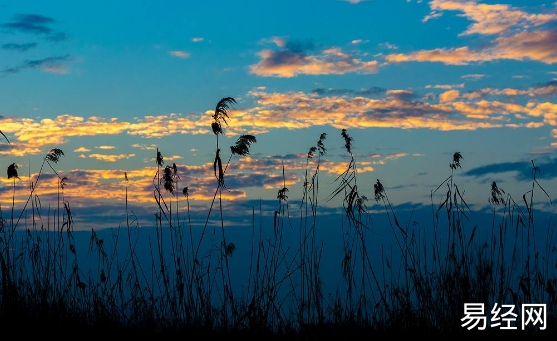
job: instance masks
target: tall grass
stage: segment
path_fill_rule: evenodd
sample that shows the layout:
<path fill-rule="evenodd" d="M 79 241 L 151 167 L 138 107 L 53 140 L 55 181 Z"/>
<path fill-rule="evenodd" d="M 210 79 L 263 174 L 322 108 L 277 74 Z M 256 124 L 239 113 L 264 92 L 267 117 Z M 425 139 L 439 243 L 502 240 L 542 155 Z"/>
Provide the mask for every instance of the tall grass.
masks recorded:
<path fill-rule="evenodd" d="M 346 168 L 334 181 L 336 186 L 326 199 L 341 198 L 344 215 L 338 227 L 342 247 L 337 269 L 342 279 L 338 287 L 325 289 L 322 262 L 326 251 L 321 235 L 319 176 L 327 135 L 322 133 L 307 154 L 301 198 L 295 208 L 291 206 L 283 165 L 283 187 L 277 190 L 277 209 L 270 213 L 253 207 L 251 234 L 234 241 L 227 232 L 222 192 L 227 190 L 225 177 L 233 168 L 233 157 L 247 156 L 257 137 L 242 134 L 230 148 L 228 161 L 224 163 L 221 137 L 235 99 L 226 96 L 216 106 L 211 127 L 216 139 L 214 164 L 215 192 L 203 226 L 193 226 L 191 219 L 189 190 L 192 184 L 183 184 L 177 164 L 165 165 L 162 151 L 157 149 L 153 174 L 154 230 L 141 227 L 136 216 L 129 208 L 127 186 L 129 179 L 125 173 L 125 224 L 114 229 L 89 231 L 86 239 L 76 233 L 70 203 L 64 197 L 65 178 L 53 168 L 64 154 L 60 149 L 53 149 L 45 155 L 37 176 L 30 182 L 28 199 L 22 207 L 16 205 L 16 182 L 20 180 L 15 162 L 8 167 L 8 178 L 12 180 L 12 207 L 0 210 L 0 323 L 7 329 L 16 321 L 26 321 L 57 330 L 134 330 L 154 334 L 187 332 L 191 335 L 215 335 L 219 333 L 255 332 L 304 338 L 324 338 L 345 335 L 364 329 L 370 332 L 468 332 L 462 325 L 464 303 L 484 303 L 488 311 L 496 304 L 547 303 L 549 329 L 554 331 L 557 309 L 557 251 L 553 239 L 554 226 L 536 226 L 535 202 L 539 192 L 551 203 L 548 194 L 535 177 L 539 170 L 532 161 L 532 187 L 518 202 L 494 182 L 489 189 L 492 217 L 491 226 L 472 225 L 470 218 L 473 212 L 466 202 L 463 189 L 458 186 L 458 170 L 462 168 L 463 154 L 454 153 L 447 178 L 431 191 L 431 223 L 415 224 L 401 222 L 386 190 L 388 180 L 373 183 L 375 203 L 383 213 L 371 213 L 358 176 L 358 161 L 352 151 L 354 140 L 344 128 L 339 134 L 348 158 Z M 44 166 L 48 166 L 59 183 L 56 202 L 45 207 L 41 202 L 38 190 Z M 381 214 L 386 219 L 394 245 L 377 245 L 373 216 Z M 244 262 L 246 278 L 233 273 L 237 244 L 247 244 L 248 262 Z M 30 215 L 31 223 L 22 223 L 22 217 Z M 540 234 L 547 243 L 540 246 Z M 263 222 L 269 214 L 273 221 Z"/>

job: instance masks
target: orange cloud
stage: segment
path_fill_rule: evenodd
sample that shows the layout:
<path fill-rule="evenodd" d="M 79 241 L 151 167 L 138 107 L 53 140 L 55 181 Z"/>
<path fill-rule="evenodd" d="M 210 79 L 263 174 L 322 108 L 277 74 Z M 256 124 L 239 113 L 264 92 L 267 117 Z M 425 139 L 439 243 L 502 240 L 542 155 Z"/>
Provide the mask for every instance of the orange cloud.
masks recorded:
<path fill-rule="evenodd" d="M 6 133 L 12 133 L 21 142 L 28 143 L 34 146 L 54 145 L 58 145 L 67 141 L 67 137 L 76 136 L 91 136 L 105 134 L 118 134 L 123 132 L 128 128 L 129 123 L 116 121 L 118 119 L 104 119 L 96 117 L 91 117 L 86 120 L 82 117 L 65 114 L 58 116 L 54 119 L 47 118 L 36 121 L 30 118 L 21 118 L 7 117 L 0 120 L 3 126 L 2 130 Z"/>
<path fill-rule="evenodd" d="M 431 19 L 440 15 L 441 11 L 458 11 L 463 13 L 461 16 L 465 17 L 473 22 L 461 35 L 470 35 L 474 34 L 489 35 L 494 35 L 501 34 L 512 29 L 525 29 L 543 25 L 549 22 L 557 20 L 557 14 L 550 13 L 546 14 L 542 13 L 536 14 L 528 13 L 519 9 L 506 4 L 479 4 L 475 1 L 434 0 L 429 2 L 432 12 L 426 18 Z"/>
<path fill-rule="evenodd" d="M 100 154 L 94 153 L 96 154 L 91 154 L 90 153 L 89 158 L 93 158 L 100 161 L 107 162 L 115 162 L 123 159 L 127 159 L 131 158 L 135 156 L 135 154 L 117 154 L 119 155 L 113 154 Z"/>
<path fill-rule="evenodd" d="M 407 129 L 468 130 L 506 126 L 519 127 L 532 127 L 541 123 L 554 126 L 556 110 L 550 102 L 540 103 L 533 101 L 526 106 L 510 102 L 488 100 L 486 96 L 539 96 L 552 95 L 557 92 L 557 83 L 549 83 L 525 89 L 501 88 L 486 88 L 467 93 L 442 85 L 430 87 L 449 89 L 438 96 L 432 94 L 420 99 L 413 90 L 393 89 L 370 93 L 363 91 L 328 91 L 272 93 L 261 87 L 249 92 L 248 96 L 253 105 L 231 110 L 229 124 L 225 129 L 231 136 L 248 133 L 258 135 L 276 128 L 299 129 L 320 125 L 338 128 L 362 128 L 383 127 Z M 212 111 L 208 109 L 205 113 L 185 116 L 174 114 L 147 116 L 127 123 L 114 118 L 106 119 L 95 117 L 86 118 L 68 115 L 62 115 L 52 119 L 35 120 L 28 118 L 0 118 L 4 133 L 16 135 L 11 148 L 7 144 L 0 149 L 0 155 L 20 156 L 41 153 L 41 148 L 50 144 L 58 146 L 73 136 L 92 136 L 98 134 L 123 134 L 138 135 L 148 138 L 158 138 L 175 134 L 211 134 L 210 127 Z M 94 153 L 89 157 L 110 162 L 130 158 L 136 154 L 105 154 Z M 156 144 L 133 144 L 134 148 L 155 150 Z M 89 150 L 81 147 L 73 150 L 85 159 Z M 184 155 L 175 155 L 165 160 L 179 160 Z M 98 149 L 108 149 L 114 146 L 99 146 Z"/>
<path fill-rule="evenodd" d="M 414 61 L 421 62 L 441 62 L 446 64 L 459 65 L 465 65 L 471 62 L 476 61 L 490 60 L 489 55 L 483 55 L 479 53 L 471 51 L 468 47 L 459 47 L 461 48 L 444 49 L 440 48 L 431 50 L 424 50 L 407 54 L 394 54 L 386 55 L 385 58 L 388 62 L 394 63 Z"/>
<path fill-rule="evenodd" d="M 515 35 L 507 37 L 501 37 L 494 40 L 495 46 L 493 49 L 493 59 L 509 59 L 520 60 L 529 59 L 539 61 L 547 64 L 551 64 L 557 62 L 557 50 L 554 48 L 557 44 L 557 30 L 538 31 L 522 32 Z"/>
<path fill-rule="evenodd" d="M 462 94 L 461 97 L 467 99 L 472 100 L 490 95 L 497 96 L 497 95 L 510 96 L 528 96 L 532 97 L 537 96 L 546 96 L 550 95 L 557 94 L 557 82 L 549 82 L 549 83 L 525 89 L 503 88 L 505 89 L 489 88 L 485 88 L 481 89 L 471 92 Z"/>
<path fill-rule="evenodd" d="M 463 47 L 447 49 L 439 48 L 431 50 L 425 50 L 404 54 L 394 54 L 386 55 L 385 58 L 388 62 L 394 63 L 416 61 L 417 62 L 440 62 L 451 65 L 466 65 L 472 62 L 483 62 L 501 59 L 508 59 L 521 61 L 528 59 L 550 64 L 557 62 L 557 51 L 553 48 L 557 42 L 557 30 L 521 32 L 511 36 L 498 38 L 493 41 L 492 47 L 487 47 L 476 50 L 472 50 L 467 47 Z"/>
<path fill-rule="evenodd" d="M 439 95 L 439 100 L 442 102 L 449 102 L 459 97 L 460 93 L 458 90 L 449 90 L 445 92 L 444 92 Z"/>
<path fill-rule="evenodd" d="M 189 133 L 193 134 L 198 133 L 207 133 L 209 129 L 206 127 L 210 127 L 210 115 L 206 115 L 202 120 L 196 117 L 184 117 L 173 113 L 168 115 L 150 116 L 146 116 L 138 121 L 137 123 L 130 123 L 127 128 L 128 133 L 131 135 L 138 135 L 146 137 L 163 137 L 178 133 L 185 134 Z"/>

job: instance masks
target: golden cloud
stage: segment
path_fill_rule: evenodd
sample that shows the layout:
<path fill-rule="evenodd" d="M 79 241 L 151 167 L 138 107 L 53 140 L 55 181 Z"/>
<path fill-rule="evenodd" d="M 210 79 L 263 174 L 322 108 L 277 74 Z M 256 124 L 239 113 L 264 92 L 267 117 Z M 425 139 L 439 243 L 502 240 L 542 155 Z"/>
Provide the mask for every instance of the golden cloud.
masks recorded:
<path fill-rule="evenodd" d="M 470 35 L 474 34 L 489 35 L 496 35 L 501 34 L 512 29 L 527 29 L 525 28 L 540 26 L 549 22 L 557 20 L 557 14 L 547 13 L 532 14 L 506 4 L 479 4 L 475 1 L 434 0 L 429 2 L 432 12 L 428 17 L 431 18 L 441 15 L 439 11 L 456 11 L 463 12 L 462 16 L 474 22 L 460 35 Z M 434 14 L 439 13 L 439 15 Z"/>
<path fill-rule="evenodd" d="M 472 62 L 483 62 L 501 59 L 508 59 L 521 61 L 529 59 L 549 64 L 557 62 L 557 51 L 554 47 L 557 43 L 557 30 L 549 30 L 545 31 L 539 31 L 521 32 L 511 36 L 496 38 L 493 42 L 492 47 L 486 47 L 474 51 L 465 46 L 463 47 L 447 49 L 439 48 L 431 50 L 425 50 L 403 54 L 402 53 L 386 55 L 385 58 L 388 62 L 394 63 L 416 61 L 417 62 L 440 62 L 451 65 L 466 65 Z"/>
<path fill-rule="evenodd" d="M 100 161 L 107 162 L 115 162 L 124 159 L 128 159 L 136 156 L 134 155 L 136 154 L 99 154 L 95 153 L 89 155 L 89 158 L 93 158 Z"/>
<path fill-rule="evenodd" d="M 461 93 L 457 90 L 449 90 L 445 92 L 444 92 L 439 95 L 439 100 L 442 102 L 448 102 L 453 101 L 453 100 L 458 98 L 460 94 Z"/>

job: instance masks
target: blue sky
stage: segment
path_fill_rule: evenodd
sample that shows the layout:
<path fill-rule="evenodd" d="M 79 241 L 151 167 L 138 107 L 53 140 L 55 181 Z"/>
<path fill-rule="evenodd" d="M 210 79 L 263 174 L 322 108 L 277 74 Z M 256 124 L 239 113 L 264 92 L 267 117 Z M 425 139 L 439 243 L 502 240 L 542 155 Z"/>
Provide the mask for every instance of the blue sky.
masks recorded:
<path fill-rule="evenodd" d="M 63 197 L 72 204 L 79 229 L 117 225 L 124 217 L 125 187 L 132 207 L 149 218 L 156 209 L 153 198 L 156 148 L 162 152 L 166 166 L 176 163 L 180 177 L 179 187 L 188 186 L 193 210 L 206 213 L 217 184 L 212 171 L 216 140 L 210 126 L 216 103 L 223 97 L 233 97 L 238 102 L 231 107 L 229 124 L 218 144 L 231 146 L 242 133 L 257 136 L 248 157 L 233 157 L 226 175 L 228 191 L 223 192 L 230 214 L 251 212 L 252 203 L 261 200 L 274 207 L 278 190 L 283 187 L 282 163 L 291 201 L 301 200 L 308 151 L 323 133 L 327 133 L 320 171 L 321 200 L 324 210 L 341 206 L 340 200 L 324 201 L 335 188 L 334 179 L 346 168 L 350 159 L 340 134 L 344 127 L 352 138 L 360 192 L 369 198 L 368 207 L 374 211 L 373 184 L 380 178 L 392 203 L 402 209 L 430 204 L 430 193 L 452 173 L 449 167 L 454 152 L 462 153 L 462 169 L 455 170 L 455 178 L 472 208 L 480 210 L 487 206 L 492 180 L 516 199 L 532 188 L 532 161 L 541 169 L 536 178 L 555 202 L 557 178 L 557 3 L 544 1 L 426 1 L 396 0 L 344 1 L 322 0 L 318 1 L 265 1 L 145 2 L 5 1 L 0 3 L 0 129 L 11 141 L 0 146 L 4 167 L 16 162 L 20 177 L 16 182 L 16 210 L 21 210 L 28 195 L 29 175 L 35 180 L 44 155 L 54 147 L 65 151 L 55 170 L 68 178 Z M 56 198 L 57 180 L 46 167 L 37 192 L 44 204 Z M 11 205 L 13 180 L 2 177 L 2 209 Z M 539 195 L 540 210 L 555 211 L 545 194 Z M 229 148 L 223 148 L 222 159 L 229 160 Z M 314 157 L 309 164 L 313 172 L 316 161 Z M 433 199 L 437 204 L 445 193 Z"/>

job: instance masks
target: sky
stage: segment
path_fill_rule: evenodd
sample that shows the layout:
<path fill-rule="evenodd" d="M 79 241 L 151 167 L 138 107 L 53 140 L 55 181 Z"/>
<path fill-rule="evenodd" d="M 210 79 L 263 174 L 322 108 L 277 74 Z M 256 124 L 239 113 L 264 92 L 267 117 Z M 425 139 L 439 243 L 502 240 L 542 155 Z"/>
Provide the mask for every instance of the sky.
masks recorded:
<path fill-rule="evenodd" d="M 181 190 L 187 186 L 190 209 L 201 217 L 207 215 L 218 184 L 213 169 L 217 138 L 210 128 L 216 105 L 224 97 L 233 97 L 223 135 L 217 137 L 224 165 L 229 159 L 222 196 L 228 224 L 249 225 L 254 207 L 271 220 L 278 204 L 277 191 L 287 186 L 289 203 L 302 201 L 306 173 L 313 174 L 319 161 L 319 212 L 337 212 L 342 205 L 341 195 L 329 200 L 351 158 L 341 134 L 343 128 L 352 139 L 351 153 L 356 165 L 359 195 L 367 197 L 367 212 L 382 211 L 382 203 L 374 201 L 374 184 L 380 180 L 392 205 L 403 213 L 441 203 L 446 193 L 446 186 L 436 189 L 452 174 L 471 210 L 490 210 L 490 189 L 493 181 L 516 201 L 533 188 L 533 174 L 546 193 L 535 187 L 537 208 L 553 214 L 557 193 L 557 2 L 545 1 L 370 0 L 246 1 L 41 1 L 0 1 L 0 129 L 8 138 L 0 143 L 0 161 L 4 168 L 16 163 L 19 178 L 1 177 L 0 201 L 5 220 L 14 204 L 14 213 L 28 219 L 29 206 L 40 201 L 43 210 L 57 209 L 60 197 L 71 207 L 76 229 L 116 227 L 125 222 L 127 194 L 128 209 L 138 216 L 141 226 L 152 225 L 157 209 L 154 192 L 157 181 L 157 149 L 163 157 L 163 167 L 175 165 L 179 176 L 175 196 L 162 189 L 165 200 L 185 212 L 188 203 Z M 231 155 L 230 148 L 245 133 L 256 136 L 247 156 Z M 42 164 L 46 154 L 54 148 L 64 151 L 58 162 Z M 324 132 L 325 155 L 307 156 Z M 461 168 L 449 168 L 456 151 L 462 155 Z M 40 199 L 28 201 L 31 181 L 37 184 L 34 194 Z"/>

